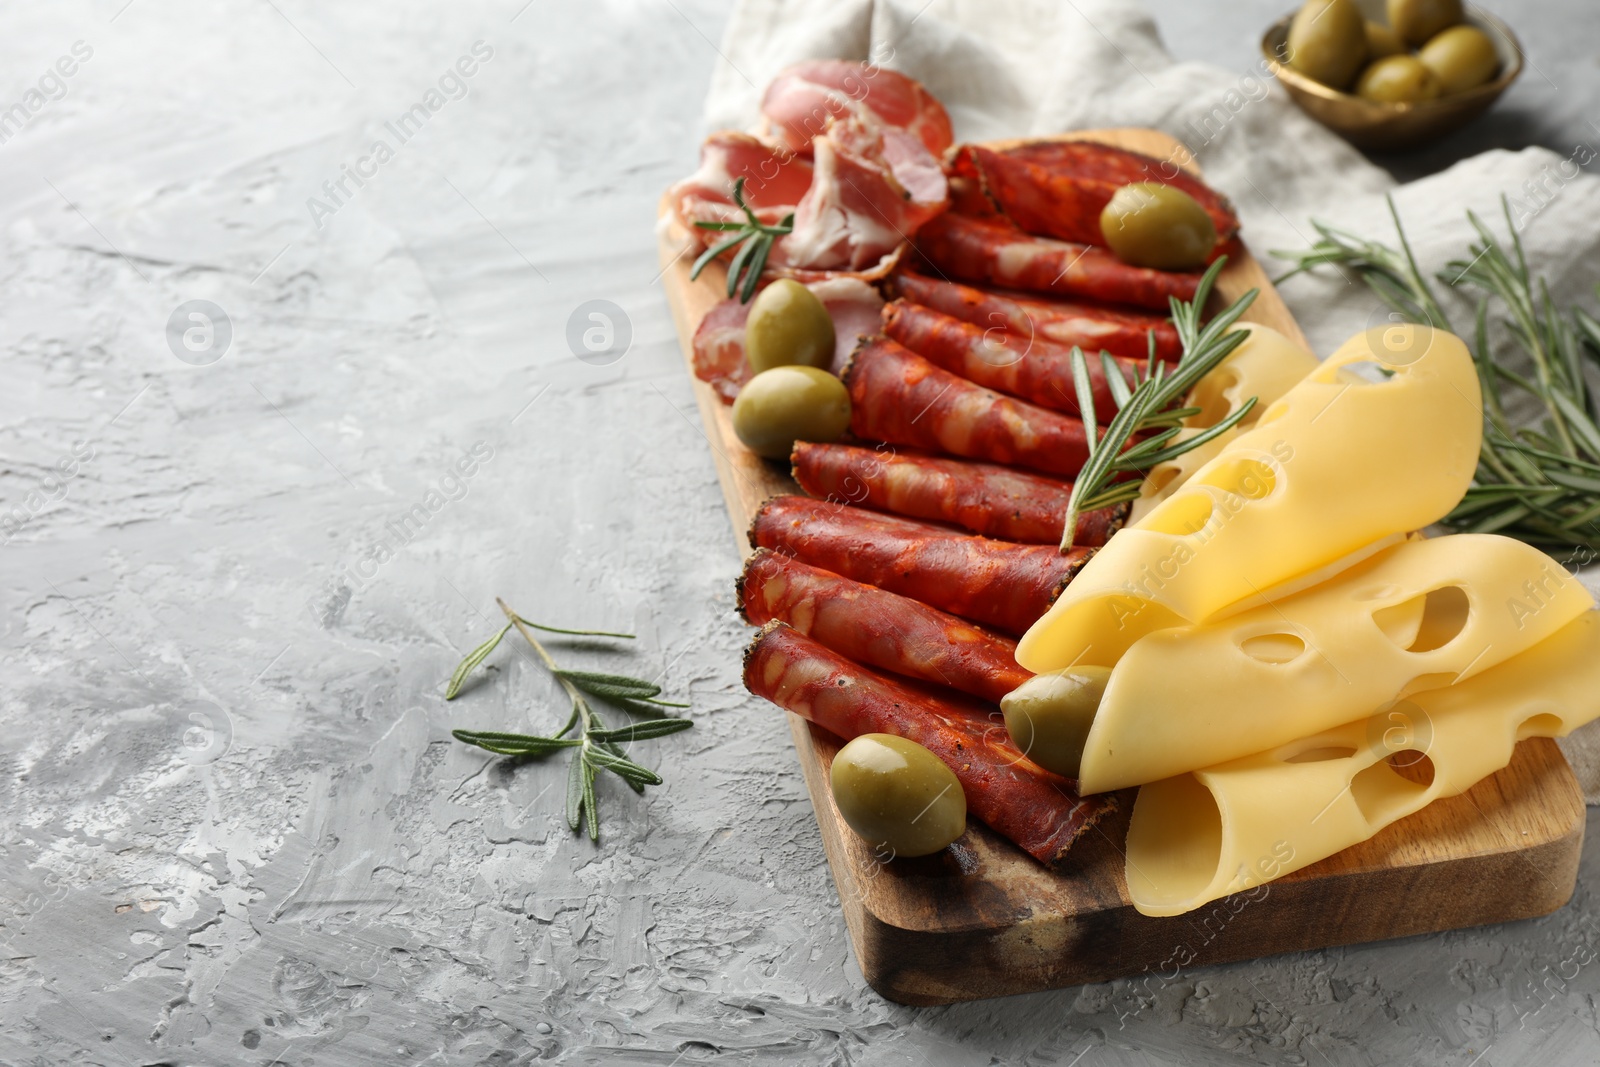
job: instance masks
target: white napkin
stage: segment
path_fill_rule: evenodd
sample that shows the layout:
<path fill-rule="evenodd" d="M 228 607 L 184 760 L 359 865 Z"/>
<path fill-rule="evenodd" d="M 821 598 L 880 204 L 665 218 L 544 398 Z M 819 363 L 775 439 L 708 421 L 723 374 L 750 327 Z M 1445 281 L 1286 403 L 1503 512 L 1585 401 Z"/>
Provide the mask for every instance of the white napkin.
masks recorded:
<path fill-rule="evenodd" d="M 1392 194 L 1424 272 L 1431 275 L 1462 256 L 1474 236 L 1465 212 L 1474 209 L 1503 238 L 1508 236 L 1500 197 L 1512 197 L 1512 212 L 1533 271 L 1547 278 L 1558 307 L 1583 299 L 1592 312 L 1600 262 L 1600 181 L 1547 149 L 1483 153 L 1436 175 L 1400 186 L 1353 148 L 1302 113 L 1262 67 L 1240 73 L 1170 58 L 1149 15 L 1121 0 L 741 0 L 727 26 L 706 106 L 706 129 L 749 127 L 756 117 L 761 90 L 782 67 L 805 58 L 868 58 L 922 81 L 949 109 L 958 140 L 983 140 L 1101 127 L 1146 126 L 1172 134 L 1194 151 L 1208 182 L 1230 197 L 1239 211 L 1245 239 L 1271 275 L 1281 271 L 1269 250 L 1304 248 L 1314 240 L 1312 217 L 1392 244 L 1394 233 L 1384 196 Z M 1363 284 L 1329 273 L 1287 281 L 1280 291 L 1319 355 L 1326 355 L 1352 334 L 1383 319 L 1385 310 Z M 1600 722 L 1561 742 L 1590 803 L 1600 803 Z M 1469 331 L 1473 305 L 1438 286 L 1455 328 Z M 1600 570 L 1580 574 L 1591 589 L 1600 589 Z M 1595 158 L 1590 146 L 1574 146 L 1576 162 Z"/>

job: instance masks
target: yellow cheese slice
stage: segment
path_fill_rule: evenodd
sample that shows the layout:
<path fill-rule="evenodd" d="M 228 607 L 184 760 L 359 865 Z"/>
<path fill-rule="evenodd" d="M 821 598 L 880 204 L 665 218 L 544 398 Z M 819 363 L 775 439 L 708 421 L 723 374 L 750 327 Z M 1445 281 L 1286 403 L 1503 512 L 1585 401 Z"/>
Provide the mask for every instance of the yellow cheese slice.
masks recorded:
<path fill-rule="evenodd" d="M 1391 700 L 1466 680 L 1538 644 L 1594 605 L 1594 597 L 1552 558 L 1525 543 L 1497 535 L 1458 535 L 1401 543 L 1300 594 L 1202 624 L 1152 632 L 1132 645 L 1113 671 L 1085 744 L 1079 776 L 1080 792 L 1093 793 L 1147 783 L 1238 758 L 1339 726 Z"/>
<path fill-rule="evenodd" d="M 1475 470 L 1481 437 L 1481 396 L 1472 360 L 1461 340 L 1445 332 L 1409 325 L 1373 329 L 1355 337 L 1264 412 L 1256 426 L 1235 438 L 1176 493 L 1136 523 L 1115 534 L 1081 571 L 1047 614 L 1024 635 L 1016 655 L 1018 663 L 1037 674 L 1083 664 L 1111 666 L 1135 640 L 1158 629 L 1206 620 L 1234 603 L 1440 519 L 1462 498 Z"/>
<path fill-rule="evenodd" d="M 1223 450 L 1232 439 L 1253 426 L 1268 407 L 1318 366 L 1315 356 L 1279 332 L 1262 324 L 1241 322 L 1232 329 L 1249 333 L 1249 338 L 1191 390 L 1182 406 L 1201 408 L 1199 413 L 1184 419 L 1184 428 L 1175 440 L 1180 441 L 1216 424 L 1253 396 L 1258 402 L 1234 429 L 1170 461 L 1156 465 L 1147 474 L 1141 496 L 1131 504 L 1130 522 L 1136 522 L 1179 489 L 1193 474 Z"/>
<path fill-rule="evenodd" d="M 1458 685 L 1422 692 L 1356 722 L 1266 752 L 1142 787 L 1135 803 L 1127 841 L 1126 879 L 1135 908 L 1148 916 L 1177 915 L 1309 865 L 1361 841 L 1434 800 L 1461 793 L 1510 762 L 1515 741 L 1534 736 L 1560 737 L 1600 715 L 1600 612 L 1587 611 L 1534 647 Z"/>

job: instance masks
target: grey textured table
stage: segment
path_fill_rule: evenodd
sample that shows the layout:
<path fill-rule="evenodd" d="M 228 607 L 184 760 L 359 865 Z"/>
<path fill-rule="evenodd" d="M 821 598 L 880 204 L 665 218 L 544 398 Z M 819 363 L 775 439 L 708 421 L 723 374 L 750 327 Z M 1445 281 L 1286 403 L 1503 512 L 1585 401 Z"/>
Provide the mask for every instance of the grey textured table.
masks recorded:
<path fill-rule="evenodd" d="M 185 0 L 10 5 L 0 23 L 0 353 L 0 483 L 5 667 L 0 890 L 0 1064 L 683 1063 L 1146 1064 L 1582 1063 L 1600 1056 L 1593 892 L 1600 860 L 1591 847 L 1574 904 L 1543 921 L 1194 971 L 1145 1000 L 1123 983 L 929 1011 L 885 1004 L 856 972 L 784 723 L 741 691 L 737 655 L 747 635 L 730 610 L 737 553 L 658 286 L 652 225 L 659 190 L 692 165 L 722 4 L 395 3 L 369 9 L 286 0 L 218 6 Z M 452 726 L 518 729 L 559 719 L 559 696 L 523 650 L 507 644 L 485 682 L 447 706 L 442 683 L 461 654 L 493 631 L 497 593 L 538 620 L 638 632 L 634 647 L 564 646 L 571 663 L 642 672 L 694 701 L 695 730 L 642 747 L 667 780 L 643 800 L 603 783 L 604 838 L 598 848 L 565 830 L 559 764 L 513 767 L 449 740 Z M 1503 137 L 1565 149 L 1595 134 L 1594 16 L 1576 0 L 1515 13 L 1539 65 L 1489 123 L 1442 146 L 1434 164 Z M 1273 3 L 1199 6 L 1164 0 L 1155 9 L 1179 55 L 1245 69 Z M 576 358 L 568 324 L 589 300 L 613 301 L 631 341 L 622 359 Z"/>

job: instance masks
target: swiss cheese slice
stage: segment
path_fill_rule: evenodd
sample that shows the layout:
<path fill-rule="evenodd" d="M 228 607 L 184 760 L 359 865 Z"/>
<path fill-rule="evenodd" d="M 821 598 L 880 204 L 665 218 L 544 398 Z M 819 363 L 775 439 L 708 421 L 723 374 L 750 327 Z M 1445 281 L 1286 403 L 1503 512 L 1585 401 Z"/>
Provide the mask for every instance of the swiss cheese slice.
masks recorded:
<path fill-rule="evenodd" d="M 1082 664 L 1111 666 L 1138 638 L 1160 629 L 1203 621 L 1244 599 L 1359 555 L 1443 517 L 1463 496 L 1476 467 L 1481 437 L 1481 396 L 1474 366 L 1464 343 L 1446 332 L 1410 325 L 1372 329 L 1353 338 L 1265 412 L 1255 427 L 1235 438 L 1175 494 L 1101 547 L 1045 616 L 1024 635 L 1017 652 L 1018 663 L 1037 674 Z"/>
<path fill-rule="evenodd" d="M 1079 776 L 1080 791 L 1093 793 L 1151 782 L 1242 757 L 1365 717 L 1376 707 L 1417 692 L 1457 683 L 1524 652 L 1594 606 L 1592 595 L 1548 555 L 1522 542 L 1498 535 L 1457 535 L 1397 544 L 1332 579 L 1298 594 L 1203 624 L 1161 630 L 1135 641 L 1114 669 L 1085 744 Z"/>
<path fill-rule="evenodd" d="M 1127 841 L 1126 879 L 1135 908 L 1148 916 L 1177 915 L 1299 869 L 1364 840 L 1438 798 L 1457 795 L 1509 763 L 1516 741 L 1533 736 L 1560 737 L 1600 715 L 1600 612 L 1587 611 L 1527 651 L 1460 684 L 1419 693 L 1358 721 L 1272 750 L 1141 787 L 1135 803 Z"/>
<path fill-rule="evenodd" d="M 1185 419 L 1176 441 L 1194 436 L 1219 422 L 1253 396 L 1258 402 L 1236 427 L 1190 451 L 1152 468 L 1146 476 L 1141 496 L 1132 503 L 1129 521 L 1136 522 L 1179 489 L 1193 474 L 1222 451 L 1230 441 L 1253 426 L 1267 408 L 1318 366 L 1315 356 L 1279 332 L 1261 324 L 1241 322 L 1233 329 L 1248 332 L 1249 338 L 1189 392 L 1183 406 L 1200 408 L 1200 412 Z"/>

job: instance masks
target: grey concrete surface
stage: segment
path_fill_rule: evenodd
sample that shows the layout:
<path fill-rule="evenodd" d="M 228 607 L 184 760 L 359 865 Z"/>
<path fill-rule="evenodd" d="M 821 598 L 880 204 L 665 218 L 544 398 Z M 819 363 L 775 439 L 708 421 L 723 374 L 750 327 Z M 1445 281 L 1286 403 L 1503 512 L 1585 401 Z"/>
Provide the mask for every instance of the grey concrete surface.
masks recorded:
<path fill-rule="evenodd" d="M 892 1006 L 865 987 L 851 957 L 809 805 L 778 713 L 744 696 L 736 671 L 745 632 L 730 611 L 737 552 L 658 285 L 651 225 L 660 188 L 693 164 L 700 106 L 725 12 L 722 2 L 312 4 L 304 1 L 79 0 L 0 13 L 0 113 L 22 102 L 28 120 L 0 143 L 0 568 L 6 684 L 0 691 L 0 1064 L 939 1064 L 1568 1064 L 1600 1059 L 1594 892 L 1600 860 L 1590 848 L 1574 904 L 1544 920 L 1195 971 L 1147 996 L 1123 983 L 930 1010 Z M 492 631 L 497 593 L 538 620 L 638 632 L 634 646 L 560 645 L 570 663 L 645 673 L 694 703 L 695 730 L 638 748 L 667 781 L 643 799 L 603 782 L 604 837 L 597 848 L 564 828 L 559 764 L 512 767 L 449 740 L 451 727 L 519 729 L 559 720 L 558 695 L 524 651 L 507 644 L 483 682 L 447 706 L 442 685 L 458 657 Z M 1577 139 L 1596 100 L 1593 38 L 1566 30 L 1586 7 L 1576 3 L 1517 14 L 1553 83 L 1586 87 L 1577 104 L 1526 80 L 1509 118 L 1537 116 L 1530 138 Z M 1261 6 L 1159 3 L 1155 10 L 1179 56 L 1248 64 Z M 566 337 L 574 312 L 593 299 L 621 307 L 632 343 L 618 360 L 577 358 Z M 188 301 L 211 302 L 210 324 L 188 317 Z"/>

